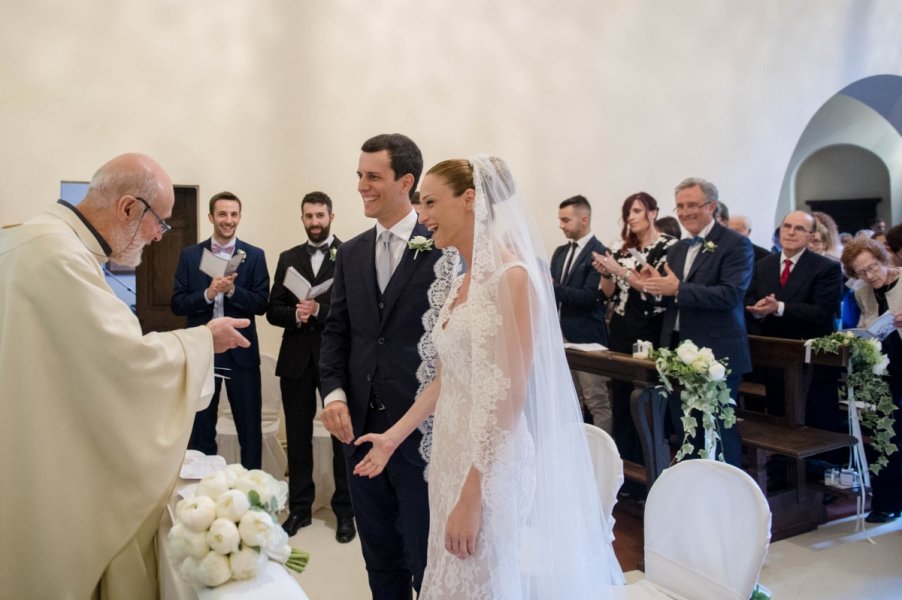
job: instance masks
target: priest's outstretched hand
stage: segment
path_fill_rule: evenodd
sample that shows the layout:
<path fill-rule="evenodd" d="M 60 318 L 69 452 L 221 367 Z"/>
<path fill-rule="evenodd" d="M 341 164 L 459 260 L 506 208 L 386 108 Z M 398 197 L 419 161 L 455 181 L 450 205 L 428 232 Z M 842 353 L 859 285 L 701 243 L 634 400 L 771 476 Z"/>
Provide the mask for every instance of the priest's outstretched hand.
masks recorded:
<path fill-rule="evenodd" d="M 237 347 L 246 348 L 250 346 L 250 342 L 237 330 L 247 327 L 250 323 L 249 319 L 242 319 L 227 317 L 221 317 L 210 320 L 206 325 L 211 331 L 213 338 L 214 352 L 218 354 Z"/>

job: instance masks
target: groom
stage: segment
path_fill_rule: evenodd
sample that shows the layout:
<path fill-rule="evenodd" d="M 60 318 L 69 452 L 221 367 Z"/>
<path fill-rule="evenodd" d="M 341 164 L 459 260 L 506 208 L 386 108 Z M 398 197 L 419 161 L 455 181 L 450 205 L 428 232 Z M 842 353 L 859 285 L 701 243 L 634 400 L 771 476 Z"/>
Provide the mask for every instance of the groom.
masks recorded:
<path fill-rule="evenodd" d="M 347 241 L 338 249 L 330 311 L 321 340 L 320 375 L 325 407 L 321 419 L 328 430 L 343 443 L 351 494 L 373 599 L 412 599 L 412 588 L 419 592 L 425 566 L 429 516 L 424 462 L 418 453 L 421 436 L 415 431 L 394 453 L 382 474 L 371 479 L 350 474 L 369 449 L 368 443 L 356 448 L 350 443 L 363 433 L 382 433 L 398 420 L 413 403 L 418 386 L 416 372 L 421 361 L 417 347 L 423 332 L 422 317 L 429 307 L 427 291 L 435 277 L 433 267 L 442 252 L 435 250 L 417 253 L 406 244 L 412 236 L 429 236 L 428 230 L 419 223 L 410 201 L 424 166 L 420 150 L 412 140 L 400 134 L 382 134 L 364 142 L 358 165 L 358 187 L 366 216 L 376 219 L 376 226 Z"/>

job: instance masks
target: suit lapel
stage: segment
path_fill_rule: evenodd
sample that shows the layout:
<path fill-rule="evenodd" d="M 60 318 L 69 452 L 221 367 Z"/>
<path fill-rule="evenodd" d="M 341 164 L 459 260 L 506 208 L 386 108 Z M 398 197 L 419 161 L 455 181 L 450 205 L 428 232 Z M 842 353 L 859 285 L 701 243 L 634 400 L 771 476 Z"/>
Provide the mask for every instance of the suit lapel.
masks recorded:
<path fill-rule="evenodd" d="M 584 247 L 574 258 L 567 276 L 565 284 L 570 282 L 578 267 L 584 263 L 584 261 L 595 248 L 596 239 L 593 235 Z"/>
<path fill-rule="evenodd" d="M 690 280 L 697 272 L 701 265 L 705 264 L 717 250 L 707 251 L 705 249 L 705 244 L 710 241 L 716 245 L 720 239 L 720 225 L 715 223 L 708 235 L 703 241 L 695 258 L 691 266 L 690 271 L 685 279 Z"/>
<path fill-rule="evenodd" d="M 781 292 L 778 296 L 782 299 L 792 299 L 797 291 L 803 287 L 802 285 L 809 277 L 811 270 L 808 261 L 808 251 L 804 251 L 797 262 L 795 266 L 791 271 L 785 285 L 779 288 L 779 273 L 777 278 L 778 282 L 778 288 Z M 779 266 L 778 271 L 782 270 L 782 265 Z"/>
<path fill-rule="evenodd" d="M 427 253 L 422 251 L 418 253 L 406 247 L 404 253 L 385 290 L 382 298 L 384 305 L 382 316 L 382 323 L 384 324 L 401 295 L 414 272 L 424 264 L 430 262 L 426 257 Z M 418 223 L 412 231 L 411 237 L 419 236 L 430 237 L 426 227 Z M 375 276 L 375 266 L 373 260 L 373 273 Z M 429 253 L 438 251 L 434 247 Z"/>
<path fill-rule="evenodd" d="M 681 240 L 675 244 L 667 260 L 671 270 L 676 274 L 679 279 L 683 280 L 687 279 L 683 275 L 689 245 L 687 241 Z"/>

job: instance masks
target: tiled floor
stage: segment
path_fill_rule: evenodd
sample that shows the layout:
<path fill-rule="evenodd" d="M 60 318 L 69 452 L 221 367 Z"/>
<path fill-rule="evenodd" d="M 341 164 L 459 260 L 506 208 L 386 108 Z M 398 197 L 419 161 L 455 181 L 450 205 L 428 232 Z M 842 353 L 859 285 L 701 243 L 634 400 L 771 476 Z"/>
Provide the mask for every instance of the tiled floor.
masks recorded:
<path fill-rule="evenodd" d="M 867 600 L 896 600 L 902 597 L 902 520 L 880 526 L 869 526 L 868 532 L 873 542 L 869 542 L 863 534 L 855 532 L 855 517 L 849 517 L 823 526 L 815 531 L 771 544 L 761 575 L 761 582 L 773 592 L 775 599 L 808 600 L 858 599 Z M 363 600 L 370 597 L 358 538 L 349 544 L 339 544 L 334 540 L 335 518 L 327 507 L 314 514 L 313 525 L 303 529 L 291 539 L 292 545 L 310 551 L 312 555 L 308 570 L 296 577 L 311 600 Z M 615 549 L 630 582 L 642 577 L 636 569 L 642 554 L 641 519 L 618 510 Z"/>

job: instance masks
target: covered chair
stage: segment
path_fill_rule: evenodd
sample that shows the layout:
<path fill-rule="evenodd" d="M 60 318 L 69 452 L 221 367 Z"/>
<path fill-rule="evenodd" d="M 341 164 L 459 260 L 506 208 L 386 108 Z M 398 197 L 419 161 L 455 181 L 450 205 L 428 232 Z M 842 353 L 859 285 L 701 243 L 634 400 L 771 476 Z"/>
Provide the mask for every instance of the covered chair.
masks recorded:
<path fill-rule="evenodd" d="M 614 521 L 612 512 L 617 499 L 617 494 L 624 481 L 623 470 L 623 464 L 614 440 L 603 430 L 591 424 L 585 424 L 584 426 L 595 475 L 599 498 L 605 523 L 605 531 L 609 539 L 613 539 L 613 531 Z"/>
<path fill-rule="evenodd" d="M 753 479 L 740 469 L 727 464 L 710 460 L 696 459 L 681 462 L 665 470 L 651 488 L 646 502 L 644 527 L 646 579 L 622 589 L 628 599 L 673 598 L 691 600 L 748 600 L 756 584 L 770 541 L 771 514 L 766 499 Z"/>
<path fill-rule="evenodd" d="M 281 395 L 279 379 L 275 374 L 276 359 L 269 355 L 261 354 L 261 372 L 262 404 L 261 412 L 262 426 L 262 469 L 281 481 L 286 479 L 287 457 L 279 437 L 281 414 Z M 236 428 L 227 397 L 226 387 L 222 385 L 217 424 L 217 436 L 218 452 L 229 464 L 240 462 L 240 448 Z"/>

